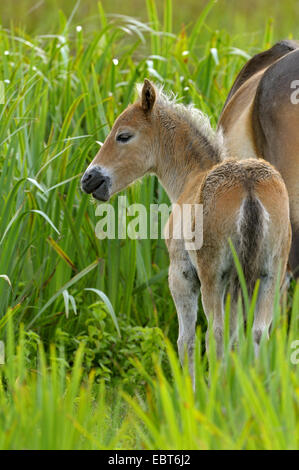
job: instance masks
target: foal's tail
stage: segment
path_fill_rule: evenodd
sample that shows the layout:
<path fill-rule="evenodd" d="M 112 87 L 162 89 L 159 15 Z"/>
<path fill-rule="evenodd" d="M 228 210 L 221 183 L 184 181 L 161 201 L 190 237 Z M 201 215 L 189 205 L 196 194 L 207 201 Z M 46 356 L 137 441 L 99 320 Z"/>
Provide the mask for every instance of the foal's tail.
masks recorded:
<path fill-rule="evenodd" d="M 266 235 L 269 218 L 269 214 L 258 198 L 255 194 L 253 189 L 249 186 L 248 192 L 241 205 L 237 220 L 237 230 L 238 234 L 237 251 L 238 255 L 244 274 L 249 295 L 252 295 L 256 280 L 260 277 L 262 265 L 262 255 L 263 241 Z M 234 284 L 234 291 L 237 295 L 240 286 L 238 277 L 236 276 Z"/>

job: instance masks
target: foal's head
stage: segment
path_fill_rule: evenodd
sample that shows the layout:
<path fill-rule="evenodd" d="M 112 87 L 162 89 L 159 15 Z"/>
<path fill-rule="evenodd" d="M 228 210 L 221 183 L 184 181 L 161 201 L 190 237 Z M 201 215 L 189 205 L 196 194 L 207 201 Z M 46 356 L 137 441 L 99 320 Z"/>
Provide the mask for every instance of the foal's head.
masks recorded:
<path fill-rule="evenodd" d="M 107 201 L 111 196 L 125 188 L 135 180 L 140 178 L 148 172 L 153 171 L 155 167 L 155 138 L 153 110 L 156 99 L 155 87 L 146 79 L 142 88 L 141 99 L 129 107 L 118 117 L 113 126 L 111 131 L 100 150 L 85 172 L 81 181 L 82 189 L 87 193 L 92 193 L 95 199 L 103 201 Z"/>

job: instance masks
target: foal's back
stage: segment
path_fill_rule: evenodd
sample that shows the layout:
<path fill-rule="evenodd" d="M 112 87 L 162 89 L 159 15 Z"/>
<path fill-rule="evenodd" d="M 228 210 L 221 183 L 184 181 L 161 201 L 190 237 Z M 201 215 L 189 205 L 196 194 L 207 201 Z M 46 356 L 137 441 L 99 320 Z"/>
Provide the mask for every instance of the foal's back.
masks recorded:
<path fill-rule="evenodd" d="M 206 176 L 202 182 L 199 196 L 204 212 L 204 251 L 211 260 L 215 257 L 215 263 L 217 267 L 221 266 L 224 272 L 232 261 L 226 239 L 230 238 L 234 244 L 240 259 L 244 273 L 256 279 L 246 277 L 249 287 L 259 277 L 269 271 L 269 263 L 276 257 L 283 261 L 283 270 L 287 263 L 286 259 L 290 236 L 289 207 L 287 190 L 281 176 L 274 167 L 262 160 L 251 159 L 240 161 L 229 159 L 215 166 Z M 220 259 L 214 255 L 219 254 Z"/>

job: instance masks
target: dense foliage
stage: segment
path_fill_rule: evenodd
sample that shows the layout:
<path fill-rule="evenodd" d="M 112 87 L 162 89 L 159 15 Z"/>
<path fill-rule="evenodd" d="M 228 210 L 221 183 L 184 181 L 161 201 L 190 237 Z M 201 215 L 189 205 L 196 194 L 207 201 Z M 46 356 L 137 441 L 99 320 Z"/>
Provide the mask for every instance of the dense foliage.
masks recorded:
<path fill-rule="evenodd" d="M 83 29 L 60 13 L 60 25 L 55 34 L 29 35 L 18 28 L 0 29 L 0 79 L 4 81 L 5 99 L 0 109 L 0 340 L 5 341 L 7 364 L 0 367 L 0 448 L 141 448 L 293 448 L 298 446 L 298 366 L 291 362 L 292 344 L 298 337 L 298 292 L 293 282 L 288 293 L 276 301 L 276 320 L 269 344 L 264 344 L 260 360 L 255 363 L 250 346 L 250 334 L 240 340 L 240 356 L 227 353 L 224 366 L 211 359 L 210 373 L 201 346 L 206 323 L 200 305 L 198 323 L 197 392 L 194 397 L 186 371 L 181 371 L 170 346 L 166 354 L 165 337 L 175 346 L 177 331 L 176 313 L 167 284 L 168 254 L 163 240 L 97 240 L 94 232 L 96 223 L 95 206 L 89 197 L 81 192 L 79 183 L 82 172 L 98 151 L 116 117 L 136 96 L 135 85 L 146 77 L 163 84 L 185 103 L 191 102 L 208 114 L 214 127 L 236 73 L 257 48 L 256 36 L 245 51 L 227 31 L 209 31 L 204 25 L 214 2 L 208 2 L 195 23 L 174 35 L 172 27 L 172 2 L 165 1 L 162 22 L 158 18 L 155 1 L 147 0 L 148 22 L 144 23 L 129 17 L 107 16 L 99 2 L 96 29 Z M 154 177 L 148 177 L 125 191 L 130 202 L 139 202 L 148 207 L 151 202 L 168 202 L 167 196 Z M 273 38 L 270 21 L 258 44 L 259 51 L 268 46 Z M 116 196 L 111 203 L 117 207 Z"/>

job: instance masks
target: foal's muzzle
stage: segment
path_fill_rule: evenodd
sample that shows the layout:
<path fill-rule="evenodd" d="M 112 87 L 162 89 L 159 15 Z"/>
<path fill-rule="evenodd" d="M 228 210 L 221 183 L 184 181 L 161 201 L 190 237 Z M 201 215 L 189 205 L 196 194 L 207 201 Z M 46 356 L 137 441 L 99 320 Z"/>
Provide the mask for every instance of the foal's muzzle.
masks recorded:
<path fill-rule="evenodd" d="M 110 196 L 110 191 L 111 181 L 109 176 L 104 176 L 101 171 L 101 168 L 97 166 L 94 166 L 86 170 L 81 180 L 81 184 L 82 190 L 88 194 L 92 193 L 93 197 L 98 200 L 103 201 L 107 201 Z"/>

